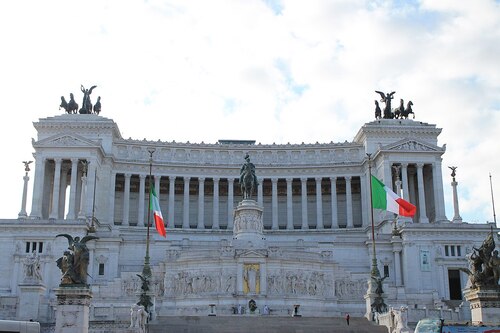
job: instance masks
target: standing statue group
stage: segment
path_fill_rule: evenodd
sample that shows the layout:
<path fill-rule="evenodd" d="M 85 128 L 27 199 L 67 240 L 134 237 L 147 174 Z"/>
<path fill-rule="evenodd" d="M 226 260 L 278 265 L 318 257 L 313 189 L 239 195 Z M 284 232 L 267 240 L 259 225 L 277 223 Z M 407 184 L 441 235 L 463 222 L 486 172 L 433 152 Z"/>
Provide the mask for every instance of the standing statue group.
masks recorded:
<path fill-rule="evenodd" d="M 385 94 L 380 91 L 374 91 L 380 95 L 381 99 L 380 101 L 386 103 L 383 112 L 382 116 L 382 111 L 377 100 L 375 100 L 375 119 L 408 119 L 409 115 L 412 114 L 415 119 L 415 115 L 412 109 L 412 105 L 413 105 L 412 101 L 408 101 L 406 108 L 404 106 L 404 101 L 402 98 L 400 101 L 400 107 L 393 109 L 391 109 L 391 101 L 395 92 L 395 91 Z"/>
<path fill-rule="evenodd" d="M 59 109 L 63 108 L 68 114 L 75 114 L 78 112 L 81 114 L 91 114 L 93 113 L 98 115 L 101 111 L 101 97 L 99 96 L 95 105 L 92 104 L 90 97 L 93 89 L 98 86 L 93 85 L 90 89 L 86 89 L 82 84 L 81 86 L 81 90 L 84 95 L 82 103 L 82 107 L 78 110 L 79 106 L 74 99 L 73 93 L 70 93 L 70 100 L 68 103 L 62 95 L 61 97 L 61 103 Z"/>
<path fill-rule="evenodd" d="M 98 239 L 98 237 L 92 236 L 85 236 L 81 240 L 79 236 L 74 238 L 67 234 L 59 234 L 55 237 L 63 237 L 67 238 L 69 246 L 68 251 L 64 251 L 64 255 L 56 261 L 57 265 L 62 272 L 62 276 L 60 285 L 86 285 L 87 281 L 89 258 L 89 250 L 86 244 L 89 240 Z"/>
<path fill-rule="evenodd" d="M 495 250 L 494 233 L 491 231 L 479 249 L 473 247 L 473 252 L 467 255 L 469 262 L 469 268 L 459 268 L 468 274 L 471 288 L 486 287 L 499 288 L 500 270 L 500 259 L 498 250 Z"/>

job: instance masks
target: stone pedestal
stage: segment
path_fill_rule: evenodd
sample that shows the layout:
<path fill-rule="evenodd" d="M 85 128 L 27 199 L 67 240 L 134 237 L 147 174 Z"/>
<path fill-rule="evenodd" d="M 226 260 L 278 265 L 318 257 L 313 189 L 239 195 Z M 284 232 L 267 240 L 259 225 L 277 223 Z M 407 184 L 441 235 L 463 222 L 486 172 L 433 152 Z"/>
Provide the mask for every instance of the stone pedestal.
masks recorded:
<path fill-rule="evenodd" d="M 470 288 L 463 291 L 463 293 L 465 298 L 470 304 L 472 324 L 478 324 L 482 323 L 487 324 L 500 324 L 500 289 L 484 288 L 479 287 L 474 289 Z"/>
<path fill-rule="evenodd" d="M 263 211 L 262 207 L 258 206 L 256 201 L 247 199 L 240 202 L 235 210 L 234 214 L 233 237 L 233 246 L 241 248 L 261 248 L 265 247 L 265 238 L 263 234 L 263 224 L 262 219 Z"/>
<path fill-rule="evenodd" d="M 87 287 L 81 287 L 76 286 L 72 287 L 61 287 L 54 290 L 57 297 L 56 320 L 55 333 L 87 333 L 89 326 L 89 307 L 92 296 L 91 290 Z"/>
<path fill-rule="evenodd" d="M 379 297 L 382 297 L 384 304 L 387 297 L 384 292 L 381 296 L 380 296 L 374 292 L 376 289 L 376 282 L 375 284 L 371 278 L 368 282 L 368 288 L 367 292 L 364 296 L 366 308 L 365 317 L 366 318 L 371 321 L 374 320 L 373 315 L 374 317 L 374 313 L 372 311 L 372 304 L 373 304 L 377 301 Z"/>
<path fill-rule="evenodd" d="M 16 319 L 26 321 L 32 320 L 37 321 L 39 316 L 39 304 L 41 304 L 41 297 L 45 292 L 46 288 L 43 284 L 39 283 L 32 284 L 30 283 L 23 283 L 19 285 L 20 292 L 19 301 L 19 310 Z"/>

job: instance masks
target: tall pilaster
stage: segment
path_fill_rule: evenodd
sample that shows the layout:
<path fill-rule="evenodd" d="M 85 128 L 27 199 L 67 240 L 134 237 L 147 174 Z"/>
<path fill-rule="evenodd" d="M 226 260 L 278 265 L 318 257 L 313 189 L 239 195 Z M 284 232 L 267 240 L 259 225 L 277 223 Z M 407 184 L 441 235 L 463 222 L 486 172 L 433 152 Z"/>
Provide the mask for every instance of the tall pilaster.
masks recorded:
<path fill-rule="evenodd" d="M 56 158 L 55 160 L 54 158 L 55 165 L 54 180 L 53 184 L 52 197 L 52 204 L 51 211 L 49 217 L 51 219 L 57 219 L 60 217 L 58 216 L 59 210 L 59 199 L 60 187 L 61 173 L 61 169 L 62 159 L 58 158 Z"/>
<path fill-rule="evenodd" d="M 63 160 L 61 168 L 61 177 L 59 191 L 58 216 L 59 218 L 64 219 L 65 214 L 66 200 L 66 190 L 68 185 L 68 181 L 67 176 L 69 169 L 69 165 L 65 164 Z"/>
<path fill-rule="evenodd" d="M 287 188 L 287 230 L 292 230 L 294 229 L 293 222 L 293 194 L 292 190 L 293 178 L 286 178 Z"/>
<path fill-rule="evenodd" d="M 42 219 L 42 205 L 43 191 L 45 180 L 46 159 L 40 156 L 36 156 L 35 163 L 35 173 L 33 189 L 32 200 L 32 207 L 30 215 L 30 218 L 37 219 Z"/>
<path fill-rule="evenodd" d="M 205 229 L 204 214 L 204 209 L 205 211 L 204 204 L 204 199 L 205 201 L 204 194 L 204 188 L 205 178 L 201 177 L 199 178 L 198 179 L 198 215 L 197 228 L 200 229 Z"/>
<path fill-rule="evenodd" d="M 112 226 L 114 224 L 115 210 L 115 199 L 116 195 L 115 191 L 116 187 L 116 172 L 112 171 L 111 173 L 109 191 L 109 222 Z"/>
<path fill-rule="evenodd" d="M 302 219 L 302 224 L 301 228 L 304 229 L 309 229 L 308 220 L 307 207 L 308 209 L 307 196 L 307 178 L 301 178 L 301 191 Z"/>
<path fill-rule="evenodd" d="M 184 229 L 188 229 L 190 228 L 189 217 L 189 191 L 190 187 L 189 185 L 190 181 L 190 177 L 184 177 L 184 182 L 183 203 L 183 221 L 182 228 Z"/>
<path fill-rule="evenodd" d="M 418 163 L 417 166 L 417 175 L 418 189 L 419 201 L 419 205 L 420 223 L 428 223 L 429 221 L 426 212 L 425 193 L 423 177 L 423 168 L 424 164 L 422 163 Z"/>
<path fill-rule="evenodd" d="M 316 225 L 316 229 L 320 229 L 320 230 L 324 228 L 323 222 L 323 218 L 322 197 L 322 190 L 321 185 L 322 179 L 321 177 L 317 177 L 315 178 L 316 188 L 316 212 L 317 218 Z"/>
<path fill-rule="evenodd" d="M 332 224 L 331 228 L 333 229 L 337 229 L 339 227 L 338 222 L 338 214 L 337 193 L 337 177 L 330 177 L 331 187 L 331 204 L 332 220 Z"/>
<path fill-rule="evenodd" d="M 264 180 L 265 179 L 262 178 L 258 179 L 257 196 L 257 201 L 259 206 L 262 207 L 263 207 L 263 186 Z"/>
<path fill-rule="evenodd" d="M 401 262 L 402 240 L 399 236 L 393 236 L 391 241 L 393 248 L 394 259 L 395 281 L 396 286 L 402 286 L 402 279 Z"/>
<path fill-rule="evenodd" d="M 213 187 L 214 185 L 213 192 L 213 216 L 212 221 L 213 219 L 212 225 L 212 229 L 218 230 L 220 228 L 219 223 L 219 183 L 220 179 L 218 177 L 214 177 L 216 178 L 213 178 Z"/>
<path fill-rule="evenodd" d="M 232 178 L 228 178 L 228 212 L 227 229 L 229 230 L 233 229 L 233 223 L 234 203 L 234 179 Z"/>
<path fill-rule="evenodd" d="M 78 179 L 77 179 L 79 159 L 75 158 L 71 159 L 71 167 L 70 190 L 70 194 L 69 199 L 68 212 L 66 216 L 66 219 L 75 219 L 76 217 L 76 205 L 77 187 L 77 183 Z M 114 191 L 114 186 L 113 189 Z"/>
<path fill-rule="evenodd" d="M 279 229 L 278 220 L 278 204 L 277 185 L 278 179 L 276 178 L 271 178 L 272 186 L 272 230 L 277 230 Z"/>
<path fill-rule="evenodd" d="M 129 214 L 130 194 L 130 186 L 131 174 L 127 173 L 124 176 L 124 180 L 125 184 L 124 188 L 123 205 L 123 218 L 122 225 L 125 226 L 129 226 Z"/>
<path fill-rule="evenodd" d="M 176 177 L 174 176 L 169 176 L 169 187 L 168 208 L 168 217 L 167 228 L 175 228 L 174 213 L 175 193 L 175 181 Z"/>
<path fill-rule="evenodd" d="M 145 183 L 146 175 L 144 174 L 140 174 L 139 177 L 140 183 L 139 181 L 139 186 L 138 207 L 138 221 L 137 226 L 145 226 L 144 219 L 145 213 L 144 215 L 145 201 Z"/>
<path fill-rule="evenodd" d="M 353 221 L 352 193 L 352 189 L 351 182 L 352 178 L 351 176 L 347 176 L 345 177 L 346 185 L 346 206 L 347 212 L 346 210 L 347 222 L 347 228 L 354 228 Z"/>

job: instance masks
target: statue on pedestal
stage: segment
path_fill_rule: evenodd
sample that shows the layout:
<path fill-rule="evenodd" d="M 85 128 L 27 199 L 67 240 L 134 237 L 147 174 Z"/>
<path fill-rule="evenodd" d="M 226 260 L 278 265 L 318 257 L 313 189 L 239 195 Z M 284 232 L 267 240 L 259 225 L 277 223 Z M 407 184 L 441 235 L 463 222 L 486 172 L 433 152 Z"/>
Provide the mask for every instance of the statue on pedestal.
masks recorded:
<path fill-rule="evenodd" d="M 68 239 L 69 249 L 71 251 L 65 251 L 62 257 L 57 260 L 57 265 L 60 269 L 63 275 L 61 279 L 61 285 L 68 285 L 81 284 L 86 285 L 87 279 L 87 272 L 89 261 L 89 250 L 85 243 L 94 239 L 98 239 L 98 237 L 92 236 L 85 236 L 81 240 L 79 236 L 74 238 L 67 234 L 58 234 L 56 237 L 62 236 Z"/>
<path fill-rule="evenodd" d="M 255 165 L 250 162 L 250 158 L 247 153 L 245 156 L 245 161 L 246 161 L 243 165 L 240 170 L 240 182 L 241 190 L 243 194 L 243 199 L 251 199 L 254 190 L 257 188 L 258 184 L 257 178 L 255 174 Z"/>
<path fill-rule="evenodd" d="M 24 260 L 24 270 L 25 280 L 32 280 L 37 281 L 37 282 L 42 280 L 40 261 L 40 258 L 36 252 L 36 251 L 31 252 L 33 253 L 28 254 Z"/>
<path fill-rule="evenodd" d="M 488 287 L 498 288 L 500 275 L 500 259 L 498 256 L 498 252 L 495 248 L 494 235 L 493 231 L 491 231 L 479 249 L 473 247 L 473 252 L 467 256 L 470 268 L 459 268 L 468 274 L 471 288 Z"/>

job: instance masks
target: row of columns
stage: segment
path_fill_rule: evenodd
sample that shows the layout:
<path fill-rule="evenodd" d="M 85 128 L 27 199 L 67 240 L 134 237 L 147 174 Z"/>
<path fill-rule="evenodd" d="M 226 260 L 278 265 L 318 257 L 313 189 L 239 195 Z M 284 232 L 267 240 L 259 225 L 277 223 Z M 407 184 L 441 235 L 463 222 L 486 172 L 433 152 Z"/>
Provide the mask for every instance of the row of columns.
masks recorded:
<path fill-rule="evenodd" d="M 204 209 L 205 211 L 205 178 L 198 176 L 198 204 L 197 229 L 206 229 Z M 124 186 L 122 224 L 126 226 L 130 225 L 130 186 L 132 174 L 126 173 L 124 177 Z M 301 229 L 309 230 L 308 211 L 307 184 L 308 178 L 301 178 Z M 189 213 L 190 209 L 190 200 L 189 191 L 191 177 L 183 177 L 184 184 L 183 197 L 183 212 L 182 229 L 190 229 Z M 278 178 L 271 178 L 272 193 L 271 198 L 271 218 L 272 222 L 271 229 L 278 230 Z M 316 184 L 316 229 L 324 229 L 323 212 L 323 205 L 321 183 L 322 177 L 315 178 Z M 346 176 L 345 180 L 346 184 L 346 206 L 347 228 L 354 228 L 351 176 Z M 331 207 L 332 215 L 331 228 L 338 228 L 337 185 L 337 177 L 330 177 L 331 187 Z M 219 229 L 219 188 L 220 178 L 213 177 L 213 219 L 212 229 Z M 292 183 L 294 178 L 286 178 L 287 192 L 286 204 L 287 208 L 286 229 L 294 229 L 293 218 Z M 138 226 L 144 226 L 145 185 L 146 175 L 139 175 Z M 228 178 L 228 188 L 227 219 L 226 224 L 228 229 L 232 229 L 233 225 L 234 195 L 234 179 Z M 169 176 L 168 209 L 167 207 L 168 221 L 173 221 L 174 217 L 175 189 L 176 176 Z M 257 191 L 257 203 L 263 207 L 263 198 L 262 179 L 260 179 Z M 161 176 L 154 176 L 155 188 L 159 189 Z M 111 189 L 114 189 L 116 184 L 116 172 L 112 177 Z M 110 221 L 114 221 L 114 209 L 110 209 Z M 362 198 L 365 194 L 365 185 L 361 182 Z M 114 207 L 114 196 L 110 207 Z M 172 228 L 173 226 L 170 222 L 167 227 Z M 157 189 L 157 196 L 161 195 Z"/>
<path fill-rule="evenodd" d="M 31 210 L 30 217 L 38 219 L 44 218 L 44 203 L 47 207 L 49 219 L 64 219 L 66 199 L 66 188 L 68 187 L 67 173 L 71 168 L 70 181 L 70 187 L 68 209 L 65 218 L 67 219 L 86 218 L 89 214 L 89 205 L 90 201 L 86 194 L 93 192 L 87 190 L 87 177 L 85 171 L 79 167 L 80 159 L 74 158 L 69 160 L 71 164 L 63 163 L 68 160 L 60 158 L 48 159 L 40 158 L 36 160 L 35 169 L 35 176 Z M 52 188 L 49 188 L 50 184 L 45 176 L 46 166 L 48 160 L 54 161 L 54 170 L 52 182 Z M 25 199 L 26 193 L 23 193 L 23 201 L 21 211 L 18 216 L 25 217 Z M 25 190 L 27 187 L 27 181 L 29 178 L 26 172 L 25 181 Z M 46 198 L 50 198 L 50 201 L 45 201 Z"/>

